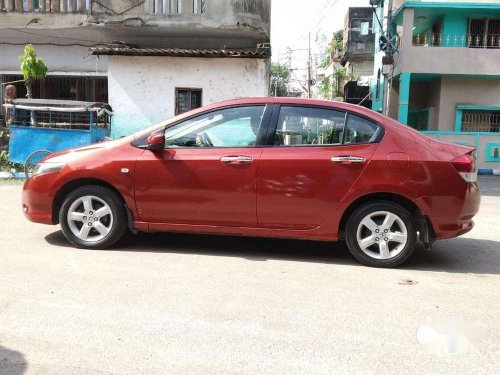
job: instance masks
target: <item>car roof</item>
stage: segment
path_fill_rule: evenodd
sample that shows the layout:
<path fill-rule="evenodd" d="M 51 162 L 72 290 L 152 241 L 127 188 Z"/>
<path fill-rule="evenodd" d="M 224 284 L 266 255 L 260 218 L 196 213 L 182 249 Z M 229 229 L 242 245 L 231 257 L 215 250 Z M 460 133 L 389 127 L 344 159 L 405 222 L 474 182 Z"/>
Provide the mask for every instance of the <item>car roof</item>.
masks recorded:
<path fill-rule="evenodd" d="M 250 97 L 246 98 L 238 98 L 217 102 L 207 105 L 198 108 L 182 114 L 161 122 L 134 134 L 135 138 L 142 136 L 166 125 L 209 111 L 231 106 L 246 105 L 251 104 L 256 105 L 260 104 L 264 105 L 271 104 L 281 104 L 313 106 L 324 107 L 353 112 L 365 116 L 370 119 L 379 123 L 387 124 L 387 118 L 379 113 L 371 110 L 365 107 L 348 103 L 328 100 L 313 99 L 305 98 L 279 97 Z"/>
<path fill-rule="evenodd" d="M 215 108 L 233 105 L 256 104 L 282 104 L 328 107 L 341 110 L 355 112 L 367 116 L 377 121 L 382 122 L 386 117 L 377 112 L 362 106 L 348 103 L 330 100 L 288 97 L 253 97 L 251 98 L 237 98 L 218 102 L 206 107 L 211 107 Z"/>

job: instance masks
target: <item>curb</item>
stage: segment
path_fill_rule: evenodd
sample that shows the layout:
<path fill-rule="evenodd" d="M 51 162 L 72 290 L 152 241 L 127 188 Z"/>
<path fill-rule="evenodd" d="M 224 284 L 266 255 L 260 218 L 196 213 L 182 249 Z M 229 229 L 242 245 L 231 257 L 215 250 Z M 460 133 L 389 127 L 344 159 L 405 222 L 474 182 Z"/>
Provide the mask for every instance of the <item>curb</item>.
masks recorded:
<path fill-rule="evenodd" d="M 24 173 L 20 172 L 0 172 L 0 179 L 26 179 L 26 175 Z"/>

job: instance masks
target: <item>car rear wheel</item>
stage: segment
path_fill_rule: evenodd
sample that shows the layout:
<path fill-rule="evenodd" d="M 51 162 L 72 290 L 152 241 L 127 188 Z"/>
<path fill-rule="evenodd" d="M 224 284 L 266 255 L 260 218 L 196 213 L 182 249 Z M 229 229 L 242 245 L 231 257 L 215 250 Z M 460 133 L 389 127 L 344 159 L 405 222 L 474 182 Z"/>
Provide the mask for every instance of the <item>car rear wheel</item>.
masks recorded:
<path fill-rule="evenodd" d="M 121 238 L 127 229 L 127 219 L 125 207 L 120 197 L 113 191 L 107 188 L 100 186 L 83 186 L 70 193 L 63 202 L 59 215 L 59 219 L 63 233 L 70 242 L 80 248 L 97 249 L 101 249 L 108 248 Z"/>
<path fill-rule="evenodd" d="M 402 264 L 411 256 L 415 249 L 417 240 L 417 233 L 415 221 L 411 214 L 404 207 L 389 201 L 378 201 L 360 206 L 351 215 L 346 225 L 346 240 L 349 248 L 354 257 L 363 264 L 375 267 L 396 267 Z"/>

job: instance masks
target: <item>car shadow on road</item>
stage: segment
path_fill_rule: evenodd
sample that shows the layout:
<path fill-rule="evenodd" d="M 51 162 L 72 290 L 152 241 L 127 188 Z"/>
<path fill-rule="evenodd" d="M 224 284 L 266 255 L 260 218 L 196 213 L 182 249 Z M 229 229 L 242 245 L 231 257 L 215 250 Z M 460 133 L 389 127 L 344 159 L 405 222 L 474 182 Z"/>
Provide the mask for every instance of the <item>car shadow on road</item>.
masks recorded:
<path fill-rule="evenodd" d="M 0 345 L 0 374 L 5 375 L 20 375 L 24 374 L 27 369 L 28 365 L 26 360 L 23 354 L 17 351 L 9 349 Z"/>
<path fill-rule="evenodd" d="M 146 233 L 140 233 L 136 235 L 127 235 L 117 244 L 107 251 L 154 252 L 206 255 L 210 256 L 239 257 L 254 261 L 281 260 L 360 266 L 350 253 L 344 242 L 322 242 L 279 239 L 193 234 L 161 233 L 150 234 Z M 459 273 L 500 274 L 500 243 L 494 241 L 466 238 L 451 239 L 434 243 L 433 250 L 429 252 L 419 248 L 408 262 L 400 268 L 404 269 Z M 71 247 L 60 230 L 45 236 L 47 242 L 56 246 Z"/>

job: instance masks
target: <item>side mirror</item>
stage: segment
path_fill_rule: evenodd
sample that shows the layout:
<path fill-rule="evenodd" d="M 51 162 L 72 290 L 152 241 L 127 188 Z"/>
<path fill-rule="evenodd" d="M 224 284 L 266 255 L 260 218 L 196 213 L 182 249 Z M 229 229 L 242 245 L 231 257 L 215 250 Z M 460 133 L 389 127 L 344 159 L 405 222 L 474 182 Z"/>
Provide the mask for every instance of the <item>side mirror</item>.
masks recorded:
<path fill-rule="evenodd" d="M 164 134 L 155 134 L 150 136 L 149 136 L 147 140 L 147 149 L 153 151 L 159 151 L 164 149 L 164 143 L 165 139 L 164 138 Z"/>

